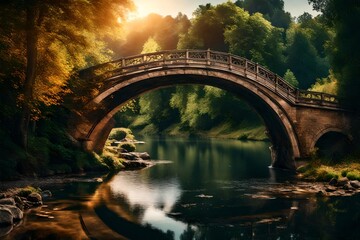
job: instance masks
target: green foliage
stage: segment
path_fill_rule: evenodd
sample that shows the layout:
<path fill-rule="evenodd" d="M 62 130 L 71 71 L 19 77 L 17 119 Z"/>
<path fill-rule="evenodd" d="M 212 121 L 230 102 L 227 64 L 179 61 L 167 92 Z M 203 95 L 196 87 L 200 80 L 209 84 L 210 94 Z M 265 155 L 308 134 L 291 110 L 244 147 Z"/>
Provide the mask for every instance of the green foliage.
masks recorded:
<path fill-rule="evenodd" d="M 284 80 L 290 84 L 295 87 L 298 87 L 299 84 L 295 76 L 291 70 L 287 69 L 287 71 L 286 71 L 284 76 Z"/>
<path fill-rule="evenodd" d="M 160 51 L 161 49 L 160 45 L 151 37 L 144 43 L 143 49 L 141 53 L 143 54 L 146 53 L 150 53 Z"/>
<path fill-rule="evenodd" d="M 325 171 L 327 170 L 323 170 L 319 172 L 316 177 L 316 181 L 328 182 L 332 179 L 334 179 L 332 178 L 338 179 L 339 175 L 338 177 L 337 173 L 333 172 Z"/>
<path fill-rule="evenodd" d="M 128 152 L 132 152 L 136 150 L 136 148 L 135 144 L 127 142 L 123 142 L 125 143 L 120 143 L 118 147 L 120 148 L 118 149 L 123 149 L 127 151 Z"/>
<path fill-rule="evenodd" d="M 26 186 L 28 187 L 19 188 L 15 190 L 17 196 L 24 197 L 26 197 L 32 193 L 40 193 L 40 190 L 31 186 Z"/>
<path fill-rule="evenodd" d="M 143 117 L 143 118 L 147 123 L 151 123 L 160 131 L 165 129 L 174 122 L 178 119 L 176 111 L 170 107 L 169 100 L 175 88 L 165 88 L 167 89 L 162 89 L 144 94 L 140 97 L 138 101 L 139 105 L 139 112 Z"/>
<path fill-rule="evenodd" d="M 125 138 L 126 138 L 127 134 L 127 132 L 123 130 L 119 130 L 115 131 L 116 132 L 110 134 L 109 139 L 111 140 L 115 139 L 113 140 L 121 140 Z"/>
<path fill-rule="evenodd" d="M 356 180 L 360 181 L 360 172 L 356 171 L 358 172 L 353 171 L 355 172 L 348 172 L 346 175 L 346 177 L 350 180 Z"/>
<path fill-rule="evenodd" d="M 118 171 L 122 169 L 124 167 L 121 162 L 118 158 L 116 158 L 109 156 L 101 156 L 101 158 L 105 165 L 112 171 Z"/>
<path fill-rule="evenodd" d="M 134 20 L 127 23 L 125 27 L 127 31 L 123 33 L 124 39 L 123 41 L 110 41 L 109 43 L 111 49 L 114 53 L 115 58 L 139 54 L 143 49 L 144 44 L 151 38 L 164 50 L 176 49 L 180 35 L 186 32 L 190 25 L 190 21 L 185 14 L 179 13 L 175 18 L 170 16 L 161 16 L 157 14 L 151 14 L 143 18 Z"/>
<path fill-rule="evenodd" d="M 287 34 L 288 38 L 289 44 L 287 51 L 288 55 L 287 60 L 288 67 L 295 75 L 299 83 L 299 87 L 302 89 L 306 89 L 310 87 L 315 81 L 317 77 L 324 77 L 328 73 L 329 69 L 326 63 L 322 61 L 320 57 L 318 56 L 316 48 L 311 44 L 310 37 L 307 32 L 300 29 L 294 28 L 296 29 L 290 29 Z"/>
<path fill-rule="evenodd" d="M 360 10 L 358 1 L 352 1 L 330 0 L 326 1 L 318 0 L 309 0 L 313 5 L 314 9 L 321 11 L 323 13 L 322 17 L 329 27 L 334 28 L 335 35 L 329 55 L 331 60 L 331 65 L 336 79 L 338 79 L 339 87 L 339 95 L 347 105 L 351 107 L 358 112 L 360 111 L 360 105 L 358 99 L 360 92 L 359 83 L 357 79 L 360 74 L 360 60 L 359 56 L 360 52 L 360 31 L 353 31 L 358 27 L 358 23 L 360 20 Z M 354 131 L 360 132 L 358 128 L 354 126 Z"/>
<path fill-rule="evenodd" d="M 330 71 L 330 73 L 328 77 L 320 79 L 317 79 L 316 83 L 311 86 L 310 90 L 313 91 L 322 92 L 330 94 L 337 95 L 338 91 L 338 81 L 335 77 L 332 71 Z"/>
<path fill-rule="evenodd" d="M 234 3 L 238 6 L 243 8 L 248 11 L 252 14 L 258 12 L 263 14 L 265 18 L 271 22 L 274 26 L 282 28 L 288 28 L 291 22 L 291 17 L 289 13 L 284 11 L 284 4 L 283 0 L 270 0 L 272 1 L 266 0 L 238 0 Z"/>

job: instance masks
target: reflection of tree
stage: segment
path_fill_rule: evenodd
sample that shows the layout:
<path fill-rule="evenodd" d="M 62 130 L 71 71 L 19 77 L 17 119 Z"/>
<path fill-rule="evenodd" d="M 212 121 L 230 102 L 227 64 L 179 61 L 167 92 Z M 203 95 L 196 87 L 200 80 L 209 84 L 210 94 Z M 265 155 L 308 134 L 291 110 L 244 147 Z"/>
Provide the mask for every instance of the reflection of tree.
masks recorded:
<path fill-rule="evenodd" d="M 152 179 L 158 179 L 162 181 L 177 175 L 184 189 L 201 188 L 205 187 L 206 184 L 214 184 L 208 181 L 212 179 L 219 180 L 229 180 L 240 179 L 257 176 L 265 176 L 269 173 L 267 167 L 270 163 L 269 152 L 267 148 L 267 143 L 242 142 L 238 141 L 226 141 L 187 139 L 181 139 L 167 138 L 160 141 L 153 141 L 150 139 L 146 139 L 147 145 L 141 146 L 143 150 L 147 151 L 156 158 L 174 161 L 172 165 L 159 165 L 144 173 Z"/>
<path fill-rule="evenodd" d="M 196 238 L 194 238 L 195 234 L 195 231 L 190 227 L 192 226 L 188 225 L 186 230 L 180 235 L 180 240 L 192 240 Z"/>

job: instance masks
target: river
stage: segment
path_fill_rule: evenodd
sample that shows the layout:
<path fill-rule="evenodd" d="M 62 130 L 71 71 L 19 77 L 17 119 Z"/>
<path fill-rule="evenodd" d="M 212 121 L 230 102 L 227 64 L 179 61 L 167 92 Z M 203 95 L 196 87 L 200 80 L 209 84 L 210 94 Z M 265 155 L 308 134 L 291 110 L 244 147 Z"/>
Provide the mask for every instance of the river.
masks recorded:
<path fill-rule="evenodd" d="M 114 176 L 107 177 L 103 183 L 92 182 L 86 177 L 64 183 L 55 183 L 44 186 L 52 191 L 54 197 L 46 199 L 43 207 L 29 211 L 23 221 L 3 239 L 182 239 L 350 239 L 360 239 L 360 196 L 344 197 L 326 197 L 305 191 L 312 184 L 297 181 L 293 174 L 288 172 L 269 168 L 270 161 L 269 143 L 247 141 L 207 139 L 157 138 L 147 138 L 144 145 L 138 145 L 138 151 L 148 151 L 156 163 L 154 166 L 138 171 L 123 171 Z"/>

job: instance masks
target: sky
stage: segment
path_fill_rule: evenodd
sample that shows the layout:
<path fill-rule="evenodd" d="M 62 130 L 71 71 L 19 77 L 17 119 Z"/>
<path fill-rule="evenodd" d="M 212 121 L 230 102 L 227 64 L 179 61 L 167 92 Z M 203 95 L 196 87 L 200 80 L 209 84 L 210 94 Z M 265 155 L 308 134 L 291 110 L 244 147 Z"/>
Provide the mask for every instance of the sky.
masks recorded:
<path fill-rule="evenodd" d="M 190 19 L 193 11 L 200 5 L 203 5 L 207 3 L 210 3 L 214 5 L 228 1 L 226 0 L 133 0 L 138 9 L 136 13 L 131 16 L 131 18 L 143 17 L 148 15 L 150 13 L 157 13 L 164 16 L 168 15 L 172 15 L 174 17 L 180 12 L 185 13 Z M 313 11 L 311 6 L 308 4 L 308 0 L 284 0 L 285 6 L 284 5 L 285 11 L 290 12 L 292 16 L 299 16 L 305 12 L 309 12 L 313 15 L 317 15 L 317 13 Z"/>

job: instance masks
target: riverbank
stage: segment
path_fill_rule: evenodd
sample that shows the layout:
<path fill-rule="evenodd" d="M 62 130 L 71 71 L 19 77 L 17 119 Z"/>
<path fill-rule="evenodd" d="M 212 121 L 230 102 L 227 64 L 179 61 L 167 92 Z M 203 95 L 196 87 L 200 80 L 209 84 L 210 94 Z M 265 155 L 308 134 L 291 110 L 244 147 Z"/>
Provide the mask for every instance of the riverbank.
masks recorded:
<path fill-rule="evenodd" d="M 240 125 L 235 127 L 232 123 L 227 122 L 219 124 L 207 130 L 193 130 L 185 129 L 181 128 L 179 124 L 175 124 L 159 132 L 157 128 L 152 125 L 141 125 L 141 123 L 135 122 L 130 126 L 133 130 L 136 135 L 141 136 L 158 136 L 158 135 L 174 137 L 196 137 L 207 138 L 230 139 L 244 140 L 257 141 L 267 141 L 269 140 L 266 134 L 266 126 L 259 124 L 255 124 L 248 122 L 243 121 Z"/>
<path fill-rule="evenodd" d="M 334 163 L 323 159 L 315 159 L 297 169 L 297 176 L 300 180 L 304 180 L 310 182 L 316 182 L 324 184 L 322 188 L 318 189 L 320 194 L 328 196 L 350 196 L 356 194 L 360 192 L 360 163 L 352 159 L 353 160 L 348 159 L 341 162 Z"/>
<path fill-rule="evenodd" d="M 316 159 L 317 160 L 312 160 L 308 163 L 298 168 L 297 170 L 299 178 L 305 180 L 309 181 L 328 182 L 334 179 L 339 179 L 346 176 L 349 180 L 356 180 L 360 181 L 360 162 L 353 160 L 345 160 L 342 162 L 337 163 L 333 163 L 324 160 Z"/>

